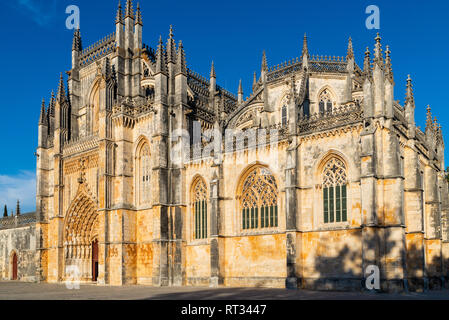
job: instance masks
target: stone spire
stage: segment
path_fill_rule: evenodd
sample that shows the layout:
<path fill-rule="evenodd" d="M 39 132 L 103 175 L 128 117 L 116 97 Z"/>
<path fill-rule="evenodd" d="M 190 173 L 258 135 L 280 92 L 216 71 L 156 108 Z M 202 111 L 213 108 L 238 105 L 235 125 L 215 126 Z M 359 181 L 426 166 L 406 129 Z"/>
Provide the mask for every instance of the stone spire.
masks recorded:
<path fill-rule="evenodd" d="M 374 62 L 377 63 L 381 66 L 382 66 L 383 60 L 382 47 L 381 42 L 382 38 L 380 36 L 378 32 L 377 35 L 375 39 L 376 43 L 375 44 L 374 58 Z"/>
<path fill-rule="evenodd" d="M 176 46 L 173 33 L 173 27 L 174 26 L 170 25 L 169 37 L 167 41 L 166 51 L 167 55 L 167 63 L 173 62 L 174 63 L 176 59 Z"/>
<path fill-rule="evenodd" d="M 60 79 L 59 83 L 58 92 L 57 98 L 60 103 L 64 101 L 66 98 L 65 90 L 65 86 L 63 77 L 63 73 L 61 71 L 60 75 Z"/>
<path fill-rule="evenodd" d="M 309 56 L 308 43 L 307 36 L 308 35 L 304 34 L 303 42 L 302 57 L 301 55 L 303 66 L 303 68 L 308 68 L 309 64 L 310 54 Z"/>
<path fill-rule="evenodd" d="M 18 217 L 21 213 L 20 205 L 20 201 L 18 199 L 17 201 L 16 210 L 16 214 Z"/>
<path fill-rule="evenodd" d="M 185 57 L 185 53 L 183 47 L 182 41 L 179 41 L 177 56 L 177 62 L 178 74 L 180 73 L 187 74 L 187 70 Z"/>
<path fill-rule="evenodd" d="M 427 106 L 426 121 L 426 134 L 433 131 L 433 127 L 432 116 L 431 109 L 430 105 Z"/>
<path fill-rule="evenodd" d="M 253 91 L 254 91 L 257 84 L 257 77 L 256 72 L 254 72 L 253 81 Z"/>
<path fill-rule="evenodd" d="M 216 78 L 216 74 L 213 60 L 211 66 L 210 78 Z"/>
<path fill-rule="evenodd" d="M 55 115 L 55 101 L 56 103 L 54 91 L 52 89 L 51 96 L 51 97 L 49 105 L 48 112 L 49 116 L 50 116 L 54 117 Z"/>
<path fill-rule="evenodd" d="M 306 33 L 304 35 L 303 42 L 302 55 L 303 59 L 305 57 L 310 58 L 308 47 L 308 41 Z"/>
<path fill-rule="evenodd" d="M 121 1 L 119 0 L 118 8 L 115 22 L 117 24 L 123 24 L 123 14 L 122 10 Z"/>
<path fill-rule="evenodd" d="M 354 59 L 354 53 L 352 39 L 350 36 L 348 42 L 347 56 L 347 60 L 352 59 Z"/>
<path fill-rule="evenodd" d="M 264 72 L 268 71 L 268 68 L 266 54 L 265 49 L 263 52 L 262 63 L 261 70 Z"/>
<path fill-rule="evenodd" d="M 46 125 L 47 121 L 45 106 L 45 99 L 42 99 L 41 111 L 40 115 L 39 124 L 42 125 Z"/>
<path fill-rule="evenodd" d="M 79 28 L 77 29 L 76 29 L 74 33 L 72 46 L 72 50 L 75 51 L 81 52 L 82 50 L 82 44 L 80 30 Z"/>
<path fill-rule="evenodd" d="M 243 101 L 243 93 L 242 82 L 241 78 L 239 82 L 238 95 L 238 102 L 240 105 Z"/>
<path fill-rule="evenodd" d="M 406 99 L 405 101 L 407 106 L 409 104 L 414 107 L 414 96 L 413 89 L 412 80 L 410 75 L 408 75 L 406 89 Z"/>
<path fill-rule="evenodd" d="M 136 19 L 135 24 L 137 24 L 143 26 L 143 24 L 141 12 L 140 8 L 140 4 L 138 1 L 136 11 Z"/>
<path fill-rule="evenodd" d="M 386 46 L 386 52 L 385 69 L 387 78 L 391 81 L 393 81 L 394 80 L 392 67 L 391 56 L 391 52 L 389 46 Z"/>
<path fill-rule="evenodd" d="M 125 19 L 126 18 L 130 17 L 128 18 L 134 19 L 133 9 L 133 5 L 132 0 L 127 0 L 126 5 Z"/>
<path fill-rule="evenodd" d="M 161 35 L 159 41 L 159 42 L 156 54 L 156 73 L 166 73 L 166 65 L 164 49 Z"/>
<path fill-rule="evenodd" d="M 371 71 L 371 60 L 369 48 L 367 47 L 366 51 L 365 52 L 364 66 L 364 70 L 363 70 L 366 75 L 370 75 Z"/>

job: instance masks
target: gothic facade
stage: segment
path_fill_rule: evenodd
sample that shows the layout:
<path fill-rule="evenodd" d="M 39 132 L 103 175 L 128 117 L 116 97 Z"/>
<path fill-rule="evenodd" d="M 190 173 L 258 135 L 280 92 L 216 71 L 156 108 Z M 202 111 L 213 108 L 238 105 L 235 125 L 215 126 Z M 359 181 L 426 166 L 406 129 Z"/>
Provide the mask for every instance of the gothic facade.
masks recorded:
<path fill-rule="evenodd" d="M 123 13 L 119 5 L 115 33 L 84 49 L 79 29 L 74 33 L 71 68 L 66 85 L 62 73 L 57 93 L 41 109 L 37 155 L 37 216 L 34 228 L 37 238 L 38 265 L 36 277 L 41 281 L 60 282 L 70 278 L 75 266 L 82 281 L 114 285 L 125 284 L 219 286 L 260 286 L 319 289 L 362 289 L 368 266 L 379 267 L 382 290 L 418 290 L 443 287 L 449 279 L 449 255 L 448 192 L 444 167 L 444 146 L 441 127 L 427 109 L 427 123 L 424 131 L 415 125 L 415 104 L 410 76 L 404 103 L 395 100 L 391 53 L 388 47 L 383 51 L 380 37 L 376 36 L 373 55 L 367 48 L 362 69 L 356 64 L 351 39 L 345 57 L 310 56 L 306 36 L 300 57 L 270 68 L 264 52 L 260 75 L 255 73 L 252 94 L 244 99 L 241 83 L 237 97 L 218 85 L 214 65 L 207 79 L 188 68 L 182 41 L 176 45 L 172 28 L 165 44 L 161 38 L 155 50 L 142 43 L 142 16 L 138 6 L 134 13 L 132 1 L 128 0 Z M 227 132 L 235 133 L 229 143 Z"/>

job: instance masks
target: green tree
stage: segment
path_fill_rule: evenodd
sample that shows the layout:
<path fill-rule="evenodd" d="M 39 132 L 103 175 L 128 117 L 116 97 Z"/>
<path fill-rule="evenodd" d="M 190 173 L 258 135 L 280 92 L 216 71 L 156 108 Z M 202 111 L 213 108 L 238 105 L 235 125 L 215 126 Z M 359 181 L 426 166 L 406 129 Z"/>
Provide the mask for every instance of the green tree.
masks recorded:
<path fill-rule="evenodd" d="M 4 212 L 3 216 L 6 217 L 8 217 L 7 205 L 5 205 L 4 208 Z"/>

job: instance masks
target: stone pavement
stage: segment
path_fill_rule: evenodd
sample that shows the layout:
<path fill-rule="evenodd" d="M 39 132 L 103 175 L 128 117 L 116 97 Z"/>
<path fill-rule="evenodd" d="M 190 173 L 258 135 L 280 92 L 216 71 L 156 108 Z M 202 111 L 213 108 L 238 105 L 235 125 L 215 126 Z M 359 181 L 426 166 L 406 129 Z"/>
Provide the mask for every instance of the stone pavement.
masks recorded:
<path fill-rule="evenodd" d="M 352 292 L 323 292 L 303 290 L 270 289 L 262 288 L 218 288 L 196 287 L 168 287 L 128 286 L 117 287 L 90 285 L 81 285 L 79 290 L 70 290 L 63 284 L 51 284 L 43 283 L 39 284 L 18 282 L 0 282 L 0 300 L 317 300 L 344 300 L 348 299 L 365 300 L 449 300 L 449 290 L 437 291 L 431 291 L 423 293 L 389 294 L 362 293 Z"/>

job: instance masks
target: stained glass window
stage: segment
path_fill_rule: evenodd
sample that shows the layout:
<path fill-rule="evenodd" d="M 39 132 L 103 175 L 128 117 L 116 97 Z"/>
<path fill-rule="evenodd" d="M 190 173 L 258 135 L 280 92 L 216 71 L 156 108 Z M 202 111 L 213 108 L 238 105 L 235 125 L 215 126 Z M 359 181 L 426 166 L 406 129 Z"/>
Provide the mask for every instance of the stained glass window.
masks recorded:
<path fill-rule="evenodd" d="M 243 192 L 241 200 L 242 208 L 242 230 L 271 228 L 278 227 L 278 202 L 277 185 L 274 177 L 267 168 L 260 167 L 253 170 L 246 178 L 243 185 Z"/>
<path fill-rule="evenodd" d="M 151 171 L 150 158 L 150 147 L 146 144 L 142 146 L 140 152 L 139 159 L 139 196 L 140 204 L 144 204 L 149 202 L 150 198 L 151 187 L 150 182 Z"/>
<path fill-rule="evenodd" d="M 345 222 L 347 221 L 347 180 L 345 164 L 337 158 L 333 158 L 326 163 L 323 172 L 323 179 L 322 183 L 323 191 L 323 201 L 324 223 Z"/>
<path fill-rule="evenodd" d="M 193 188 L 193 203 L 194 225 L 194 239 L 206 239 L 208 236 L 208 232 L 207 227 L 208 223 L 207 212 L 207 189 L 205 184 L 202 179 L 198 179 L 195 184 Z"/>

